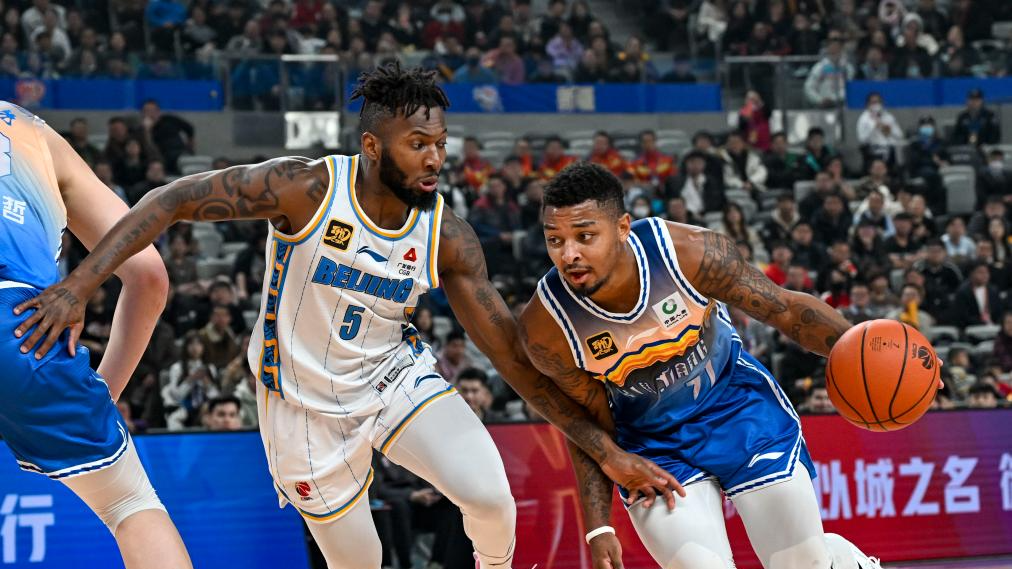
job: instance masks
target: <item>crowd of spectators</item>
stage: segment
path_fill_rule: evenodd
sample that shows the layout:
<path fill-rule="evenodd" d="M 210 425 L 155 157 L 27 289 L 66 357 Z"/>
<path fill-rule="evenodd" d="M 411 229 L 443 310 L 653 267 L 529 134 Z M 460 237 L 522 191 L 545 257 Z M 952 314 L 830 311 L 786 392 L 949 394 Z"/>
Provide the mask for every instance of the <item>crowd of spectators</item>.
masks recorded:
<path fill-rule="evenodd" d="M 932 0 L 901 3 L 897 0 L 641 0 L 644 36 L 612 37 L 608 24 L 593 14 L 587 0 L 549 0 L 544 13 L 535 13 L 530 0 L 424 0 L 407 3 L 379 0 L 340 3 L 323 0 L 230 0 L 224 3 L 207 0 L 114 0 L 107 10 L 84 10 L 72 1 L 62 5 L 52 0 L 10 0 L 0 3 L 0 77 L 217 78 L 221 54 L 253 59 L 228 66 L 240 106 L 278 107 L 280 74 L 277 63 L 258 64 L 255 56 L 295 53 L 339 55 L 350 78 L 392 58 L 408 57 L 440 72 L 444 81 L 505 83 L 695 82 L 694 62 L 730 55 L 808 55 L 817 60 L 808 75 L 804 93 L 814 105 L 837 105 L 846 80 L 1009 75 L 1012 59 L 1005 56 L 1010 37 L 992 37 L 992 22 L 1012 19 L 1010 4 L 1001 0 L 954 0 L 944 7 Z M 291 65 L 291 83 L 305 90 L 306 106 L 325 108 L 334 102 L 333 90 L 319 87 L 336 77 L 333 65 Z M 754 66 L 755 80 L 763 84 L 766 67 Z M 654 58 L 664 51 L 663 62 Z"/>

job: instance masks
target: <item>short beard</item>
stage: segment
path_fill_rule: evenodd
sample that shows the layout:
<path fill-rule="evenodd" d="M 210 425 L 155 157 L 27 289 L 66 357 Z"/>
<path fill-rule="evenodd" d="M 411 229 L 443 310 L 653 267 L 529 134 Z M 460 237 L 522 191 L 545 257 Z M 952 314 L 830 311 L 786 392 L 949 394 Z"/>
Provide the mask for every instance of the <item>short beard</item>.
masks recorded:
<path fill-rule="evenodd" d="M 419 190 L 414 190 L 405 186 L 406 176 L 385 150 L 380 156 L 380 167 L 379 174 L 380 180 L 396 197 L 410 208 L 415 208 L 421 211 L 427 211 L 432 209 L 436 202 L 436 190 L 430 193 Z"/>
<path fill-rule="evenodd" d="M 585 285 L 577 286 L 569 283 L 569 285 L 572 290 L 577 296 L 589 298 L 598 292 L 608 281 L 608 276 L 605 276 L 592 285 Z"/>

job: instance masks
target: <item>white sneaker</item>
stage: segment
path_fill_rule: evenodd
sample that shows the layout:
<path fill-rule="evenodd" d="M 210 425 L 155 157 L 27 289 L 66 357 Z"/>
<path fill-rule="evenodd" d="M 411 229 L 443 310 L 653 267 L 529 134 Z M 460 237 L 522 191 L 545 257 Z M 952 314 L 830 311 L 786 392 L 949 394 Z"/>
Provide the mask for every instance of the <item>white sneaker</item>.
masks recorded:
<path fill-rule="evenodd" d="M 855 545 L 838 534 L 826 533 L 825 537 L 830 550 L 833 561 L 833 569 L 883 569 L 880 560 L 875 557 L 871 557 L 865 554 Z"/>

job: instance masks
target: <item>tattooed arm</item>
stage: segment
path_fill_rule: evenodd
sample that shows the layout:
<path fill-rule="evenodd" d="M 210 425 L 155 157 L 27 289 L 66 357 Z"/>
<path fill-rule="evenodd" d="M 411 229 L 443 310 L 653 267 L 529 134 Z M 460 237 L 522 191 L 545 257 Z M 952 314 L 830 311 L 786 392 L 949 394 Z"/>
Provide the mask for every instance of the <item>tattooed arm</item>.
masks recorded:
<path fill-rule="evenodd" d="M 580 404 L 610 431 L 614 430 L 613 419 L 609 408 L 604 385 L 576 366 L 567 342 L 557 324 L 548 313 L 539 297 L 535 296 L 526 307 L 520 319 L 519 328 L 526 350 L 535 366 L 554 381 L 564 393 Z M 585 531 L 589 531 L 609 524 L 613 491 L 613 485 L 593 461 L 571 442 L 568 447 L 576 476 Z M 623 566 L 621 546 L 615 534 L 601 534 L 590 541 L 594 569 L 619 569 Z M 674 507 L 674 498 L 669 491 L 664 493 L 669 509 Z M 649 507 L 656 497 L 647 491 L 644 506 Z M 675 490 L 684 497 L 684 490 L 676 483 Z M 636 501 L 636 492 L 630 492 L 629 501 Z"/>
<path fill-rule="evenodd" d="M 445 291 L 455 315 L 471 339 L 517 393 L 597 463 L 611 479 L 627 488 L 652 495 L 657 487 L 668 494 L 677 484 L 674 478 L 651 462 L 621 450 L 602 427 L 579 405 L 563 393 L 553 380 L 543 375 L 532 365 L 520 343 L 516 324 L 501 296 L 488 279 L 483 251 L 474 230 L 447 207 L 444 211 L 439 243 L 437 267 L 441 286 Z"/>
<path fill-rule="evenodd" d="M 122 218 L 118 221 L 85 259 L 64 281 L 50 287 L 38 296 L 16 307 L 17 315 L 30 308 L 36 309 L 14 332 L 20 337 L 37 323 L 36 330 L 23 341 L 23 351 L 29 351 L 45 337 L 35 354 L 43 355 L 50 349 L 64 329 L 82 322 L 86 303 L 100 285 L 125 261 L 149 245 L 169 226 L 180 220 L 215 221 L 237 219 L 270 219 L 279 230 L 294 233 L 304 227 L 315 213 L 326 191 L 328 179 L 325 163 L 301 158 L 281 158 L 254 165 L 246 165 L 184 177 L 150 192 Z"/>
<path fill-rule="evenodd" d="M 668 223 L 669 231 L 678 248 L 679 265 L 692 285 L 702 294 L 725 302 L 740 309 L 752 317 L 774 327 L 808 350 L 826 357 L 839 338 L 852 325 L 836 311 L 812 295 L 786 290 L 776 285 L 741 255 L 734 241 L 722 234 L 678 224 Z"/>
<path fill-rule="evenodd" d="M 536 369 L 551 378 L 563 393 L 581 406 L 612 436 L 614 429 L 613 419 L 608 404 L 604 386 L 575 365 L 566 342 L 557 325 L 544 308 L 536 295 L 527 305 L 519 321 L 519 328 L 524 347 Z M 569 449 L 577 479 L 585 527 L 589 530 L 609 524 L 613 485 L 587 455 L 574 445 L 570 444 Z"/>

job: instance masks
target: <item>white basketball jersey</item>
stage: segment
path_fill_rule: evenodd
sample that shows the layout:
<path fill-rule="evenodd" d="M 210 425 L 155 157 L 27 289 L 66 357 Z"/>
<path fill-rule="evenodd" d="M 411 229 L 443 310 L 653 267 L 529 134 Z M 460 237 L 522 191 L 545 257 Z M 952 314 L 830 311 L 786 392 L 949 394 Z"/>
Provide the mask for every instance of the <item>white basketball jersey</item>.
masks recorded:
<path fill-rule="evenodd" d="M 382 229 L 369 219 L 355 197 L 355 178 L 360 158 L 336 155 L 325 158 L 332 181 L 313 220 L 297 235 L 286 235 L 271 226 L 266 249 L 266 271 L 259 317 L 252 334 L 248 354 L 251 369 L 268 389 L 288 402 L 323 413 L 350 415 L 374 413 L 385 405 L 385 395 L 417 365 L 431 370 L 435 359 L 409 322 L 420 295 L 438 285 L 437 256 L 443 200 L 439 195 L 432 211 L 411 210 L 404 226 L 396 231 Z"/>

